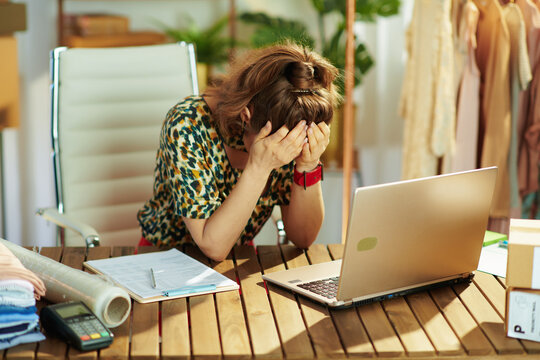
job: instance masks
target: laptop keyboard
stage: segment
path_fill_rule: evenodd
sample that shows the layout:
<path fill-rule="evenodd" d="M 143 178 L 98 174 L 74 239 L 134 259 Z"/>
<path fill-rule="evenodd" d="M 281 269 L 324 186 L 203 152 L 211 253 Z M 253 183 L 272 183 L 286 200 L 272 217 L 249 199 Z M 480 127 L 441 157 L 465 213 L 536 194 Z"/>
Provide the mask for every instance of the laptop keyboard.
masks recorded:
<path fill-rule="evenodd" d="M 338 286 L 339 282 L 339 276 L 305 283 L 296 285 L 302 288 L 327 298 L 330 299 L 335 298 L 337 295 Z"/>

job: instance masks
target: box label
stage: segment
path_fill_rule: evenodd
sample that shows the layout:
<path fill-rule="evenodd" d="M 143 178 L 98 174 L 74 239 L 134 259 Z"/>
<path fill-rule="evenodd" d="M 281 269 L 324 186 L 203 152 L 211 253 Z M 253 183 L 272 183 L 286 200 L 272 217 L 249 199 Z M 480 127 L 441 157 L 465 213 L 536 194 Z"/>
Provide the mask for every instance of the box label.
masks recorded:
<path fill-rule="evenodd" d="M 531 283 L 531 287 L 536 289 L 540 289 L 540 247 L 536 247 L 534 248 L 533 257 L 532 276 Z"/>
<path fill-rule="evenodd" d="M 507 335 L 511 337 L 536 341 L 540 341 L 540 296 L 536 294 L 532 294 L 518 291 L 511 291 L 509 295 L 508 314 L 508 331 Z"/>

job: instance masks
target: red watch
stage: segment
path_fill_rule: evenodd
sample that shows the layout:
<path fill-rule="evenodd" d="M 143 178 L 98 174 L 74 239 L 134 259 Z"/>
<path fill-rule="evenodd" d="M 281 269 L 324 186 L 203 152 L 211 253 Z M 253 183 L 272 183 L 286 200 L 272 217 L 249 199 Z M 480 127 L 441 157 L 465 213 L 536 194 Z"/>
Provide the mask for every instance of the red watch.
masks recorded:
<path fill-rule="evenodd" d="M 294 172 L 293 179 L 295 184 L 302 186 L 306 189 L 307 187 L 315 184 L 323 179 L 323 164 L 319 163 L 315 169 L 309 172 L 300 172 L 296 170 L 296 165 L 294 168 Z"/>

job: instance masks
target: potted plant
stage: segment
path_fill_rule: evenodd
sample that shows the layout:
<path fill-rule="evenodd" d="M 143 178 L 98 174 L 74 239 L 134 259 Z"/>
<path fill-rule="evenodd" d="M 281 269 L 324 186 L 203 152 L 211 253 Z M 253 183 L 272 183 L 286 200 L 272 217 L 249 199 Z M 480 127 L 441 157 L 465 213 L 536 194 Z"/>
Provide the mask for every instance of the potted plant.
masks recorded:
<path fill-rule="evenodd" d="M 228 37 L 223 35 L 223 31 L 229 20 L 227 15 L 214 23 L 213 25 L 206 29 L 199 28 L 191 18 L 186 17 L 188 23 L 187 26 L 180 28 L 173 28 L 162 26 L 165 33 L 168 37 L 175 41 L 184 41 L 195 45 L 197 61 L 197 71 L 199 83 L 199 89 L 203 91 L 212 75 L 213 67 L 220 64 L 227 62 L 229 58 L 229 52 L 232 46 L 232 40 Z"/>

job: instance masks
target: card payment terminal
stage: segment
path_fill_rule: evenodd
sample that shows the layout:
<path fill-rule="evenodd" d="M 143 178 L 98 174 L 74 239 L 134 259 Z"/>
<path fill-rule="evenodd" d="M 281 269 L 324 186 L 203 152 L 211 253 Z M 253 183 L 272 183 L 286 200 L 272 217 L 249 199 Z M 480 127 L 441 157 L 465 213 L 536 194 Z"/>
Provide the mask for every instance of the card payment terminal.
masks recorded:
<path fill-rule="evenodd" d="M 40 315 L 41 324 L 48 333 L 56 334 L 71 345 L 82 351 L 94 350 L 106 347 L 112 343 L 113 339 L 113 334 L 92 312 L 83 302 L 67 302 L 48 306 L 42 309 Z"/>

